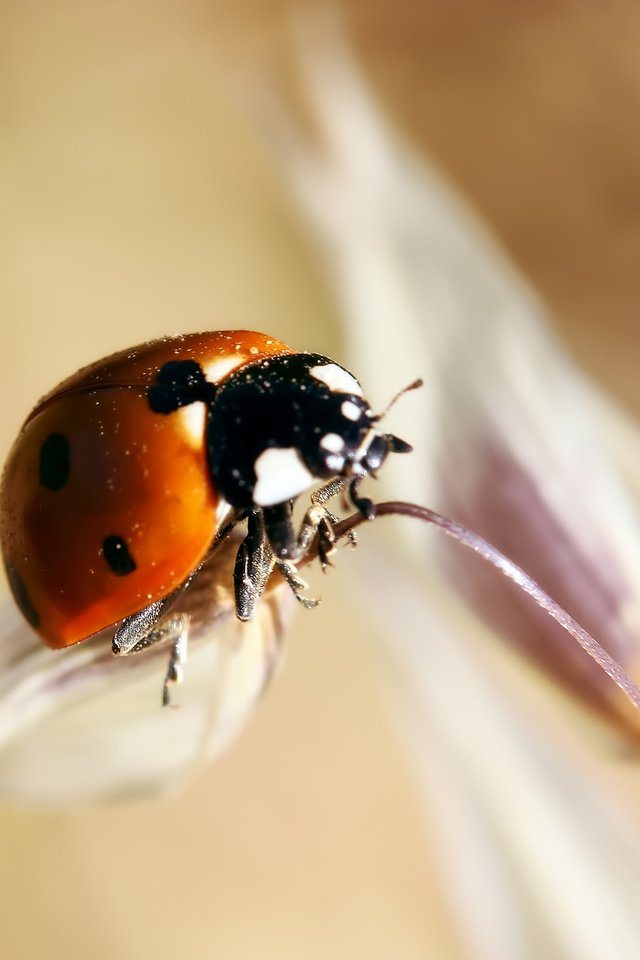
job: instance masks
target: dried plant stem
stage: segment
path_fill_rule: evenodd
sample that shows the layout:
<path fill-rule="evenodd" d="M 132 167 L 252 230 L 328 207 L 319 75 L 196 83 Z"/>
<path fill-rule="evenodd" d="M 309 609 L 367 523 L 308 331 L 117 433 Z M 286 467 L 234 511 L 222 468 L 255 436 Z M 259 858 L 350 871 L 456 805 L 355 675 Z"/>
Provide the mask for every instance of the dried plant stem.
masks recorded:
<path fill-rule="evenodd" d="M 635 708 L 640 710 L 640 689 L 629 677 L 613 657 L 566 611 L 557 603 L 525 572 L 484 539 L 463 526 L 423 506 L 401 501 L 390 501 L 374 505 L 377 517 L 393 515 L 408 516 L 439 527 L 449 536 L 475 552 L 490 563 L 528 595 L 569 633 L 629 699 Z M 340 522 L 335 528 L 336 538 L 342 538 L 365 520 L 357 514 Z"/>

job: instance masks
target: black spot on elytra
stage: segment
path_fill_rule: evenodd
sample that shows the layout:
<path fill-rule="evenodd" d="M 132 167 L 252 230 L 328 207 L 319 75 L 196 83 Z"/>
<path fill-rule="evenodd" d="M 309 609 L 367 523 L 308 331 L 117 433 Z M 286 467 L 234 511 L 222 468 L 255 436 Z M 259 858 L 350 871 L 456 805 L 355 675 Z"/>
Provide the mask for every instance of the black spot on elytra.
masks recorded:
<path fill-rule="evenodd" d="M 124 576 L 129 574 L 136 569 L 136 564 L 130 553 L 126 543 L 122 537 L 114 535 L 106 537 L 103 543 L 103 553 L 106 561 L 112 572 L 118 576 Z"/>
<path fill-rule="evenodd" d="M 198 401 L 212 402 L 217 388 L 206 380 L 201 366 L 193 359 L 178 361 L 169 361 L 160 368 L 157 375 L 157 383 L 147 388 L 147 398 L 152 411 L 159 413 L 168 414 L 182 407 Z"/>
<path fill-rule="evenodd" d="M 22 578 L 10 560 L 6 565 L 7 576 L 12 593 L 19 608 L 26 619 L 34 628 L 38 627 L 40 622 L 40 618 L 34 607 L 24 582 Z"/>
<path fill-rule="evenodd" d="M 40 449 L 39 468 L 39 478 L 42 485 L 52 491 L 59 491 L 64 487 L 69 478 L 71 459 L 70 443 L 65 435 L 58 433 L 52 433 L 44 441 Z"/>

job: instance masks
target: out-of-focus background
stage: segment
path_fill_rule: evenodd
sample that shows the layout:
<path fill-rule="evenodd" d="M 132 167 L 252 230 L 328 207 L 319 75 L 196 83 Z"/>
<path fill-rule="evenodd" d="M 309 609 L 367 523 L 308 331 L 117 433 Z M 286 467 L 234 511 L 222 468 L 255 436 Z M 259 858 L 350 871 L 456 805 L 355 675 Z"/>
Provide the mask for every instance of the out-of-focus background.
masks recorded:
<path fill-rule="evenodd" d="M 2 454 L 37 396 L 81 364 L 113 350 L 164 333 L 230 326 L 263 329 L 297 346 L 341 357 L 340 319 L 312 243 L 253 119 L 264 77 L 294 100 L 300 97 L 294 50 L 302 7 L 273 2 L 225 4 L 190 1 L 37 4 L 28 0 L 0 11 L 2 254 L 0 258 Z M 175 798 L 153 804 L 44 814 L 21 810 L 2 810 L 0 955 L 8 958 L 153 957 L 404 958 L 456 956 L 456 934 L 446 919 L 418 804 L 380 696 L 378 674 L 346 590 L 336 575 L 322 585 L 326 603 L 314 615 L 299 616 L 290 635 L 287 666 L 235 748 Z M 633 413 L 640 411 L 640 269 L 640 12 L 633 4 L 511 3 L 506 0 L 466 3 L 346 0 L 338 8 L 362 69 L 399 133 L 436 161 L 487 221 L 548 305 L 562 337 L 580 363 Z M 374 385 L 376 403 L 387 399 L 387 385 Z"/>

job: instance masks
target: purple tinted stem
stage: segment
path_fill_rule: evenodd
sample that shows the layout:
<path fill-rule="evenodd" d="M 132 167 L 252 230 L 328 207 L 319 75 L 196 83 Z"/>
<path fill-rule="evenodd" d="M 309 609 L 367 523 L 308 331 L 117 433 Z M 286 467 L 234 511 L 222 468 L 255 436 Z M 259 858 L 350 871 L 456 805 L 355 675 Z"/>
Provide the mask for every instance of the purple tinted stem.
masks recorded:
<path fill-rule="evenodd" d="M 439 527 L 448 535 L 476 553 L 495 567 L 529 596 L 570 634 L 628 698 L 636 709 L 640 709 L 640 689 L 629 677 L 613 657 L 565 610 L 548 595 L 536 581 L 484 539 L 463 526 L 425 507 L 403 501 L 389 501 L 375 505 L 376 516 L 395 515 L 408 516 Z M 336 525 L 336 536 L 341 537 L 364 521 L 360 515 L 354 515 Z"/>

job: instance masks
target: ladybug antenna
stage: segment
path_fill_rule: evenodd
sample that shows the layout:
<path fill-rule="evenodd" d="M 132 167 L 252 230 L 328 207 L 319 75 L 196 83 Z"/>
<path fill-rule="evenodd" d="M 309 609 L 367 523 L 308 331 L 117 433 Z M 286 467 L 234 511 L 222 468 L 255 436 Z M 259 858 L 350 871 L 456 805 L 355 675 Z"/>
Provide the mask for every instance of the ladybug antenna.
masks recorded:
<path fill-rule="evenodd" d="M 418 378 L 408 385 L 404 387 L 395 394 L 388 403 L 382 412 L 371 417 L 371 422 L 378 422 L 384 418 L 399 399 L 405 394 L 409 392 L 422 387 L 424 383 L 423 378 Z"/>

